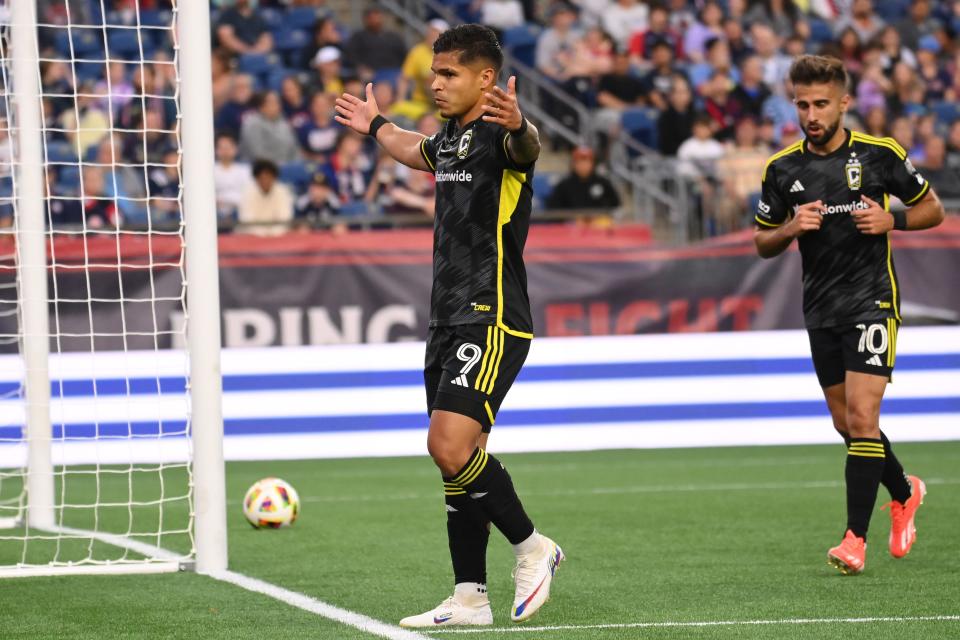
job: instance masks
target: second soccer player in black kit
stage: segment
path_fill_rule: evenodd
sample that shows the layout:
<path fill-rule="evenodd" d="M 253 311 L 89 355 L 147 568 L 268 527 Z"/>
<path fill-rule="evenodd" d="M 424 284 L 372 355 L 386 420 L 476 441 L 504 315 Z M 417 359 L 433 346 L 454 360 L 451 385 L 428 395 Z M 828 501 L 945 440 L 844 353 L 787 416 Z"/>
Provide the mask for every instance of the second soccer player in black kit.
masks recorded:
<path fill-rule="evenodd" d="M 877 138 L 843 128 L 843 117 L 850 104 L 847 73 L 839 59 L 810 55 L 797 57 L 790 70 L 799 122 L 807 137 L 771 156 L 763 173 L 755 239 L 758 252 L 764 259 L 781 254 L 797 238 L 802 259 L 803 279 L 803 308 L 815 369 L 835 426 L 847 445 L 846 468 L 847 520 L 845 538 L 828 552 L 828 562 L 845 574 L 858 574 L 864 570 L 867 532 L 880 484 L 891 494 L 889 551 L 896 559 L 907 555 L 916 538 L 914 518 L 927 489 L 917 476 L 907 476 L 879 425 L 880 403 L 894 367 L 900 315 L 900 294 L 888 235 L 894 230 L 920 230 L 938 225 L 944 217 L 943 207 L 927 181 L 913 168 L 904 149 L 893 138 Z M 890 195 L 901 200 L 908 210 L 890 212 Z"/>
<path fill-rule="evenodd" d="M 441 472 L 446 504 L 448 539 L 455 577 L 454 594 L 432 610 L 401 619 L 401 627 L 431 628 L 456 625 L 491 625 L 493 620 L 486 589 L 486 550 L 491 522 L 512 543 L 517 560 L 511 620 L 521 622 L 533 615 L 548 599 L 555 570 L 564 557 L 561 547 L 535 530 L 502 463 L 486 451 L 487 438 L 501 403 L 525 361 L 533 334 L 522 253 L 528 230 L 532 198 L 531 181 L 540 146 L 537 129 L 522 116 L 516 99 L 515 78 L 509 78 L 506 91 L 495 85 L 504 59 L 494 32 L 481 25 L 460 25 L 441 34 L 433 46 L 433 95 L 442 116 L 449 120 L 433 138 L 399 128 L 381 116 L 370 84 L 366 88 L 366 101 L 346 93 L 336 101 L 337 121 L 372 137 L 399 163 L 435 174 L 436 196 L 431 316 L 424 374 L 429 417 L 428 451 Z"/>

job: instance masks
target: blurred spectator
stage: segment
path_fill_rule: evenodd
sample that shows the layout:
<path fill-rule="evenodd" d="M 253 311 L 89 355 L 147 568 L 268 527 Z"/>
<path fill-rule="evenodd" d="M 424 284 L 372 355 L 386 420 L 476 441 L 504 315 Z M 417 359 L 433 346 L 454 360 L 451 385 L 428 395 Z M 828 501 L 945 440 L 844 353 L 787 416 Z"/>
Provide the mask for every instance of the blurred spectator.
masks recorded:
<path fill-rule="evenodd" d="M 710 119 L 713 132 L 718 140 L 729 140 L 733 134 L 733 125 L 736 117 L 735 106 L 730 99 L 731 86 L 728 78 L 720 72 L 715 72 L 711 78 L 701 86 L 700 92 L 703 99 L 703 107 L 706 114 Z"/>
<path fill-rule="evenodd" d="M 535 56 L 535 67 L 553 80 L 566 81 L 570 76 L 567 68 L 570 64 L 575 46 L 583 35 L 581 31 L 575 27 L 577 17 L 574 7 L 564 2 L 553 6 L 550 13 L 550 27 L 543 31 L 537 41 Z"/>
<path fill-rule="evenodd" d="M 687 69 L 693 88 L 697 91 L 714 73 L 721 72 L 729 78 L 731 83 L 735 83 L 739 78 L 738 69 L 734 67 L 728 44 L 723 38 L 713 38 L 706 43 L 706 58 L 704 62 L 688 64 Z"/>
<path fill-rule="evenodd" d="M 892 76 L 893 84 L 893 94 L 887 101 L 888 109 L 895 114 L 901 114 L 909 116 L 919 116 L 926 112 L 926 108 L 924 104 L 924 87 L 913 69 L 903 62 L 899 62 L 894 68 Z"/>
<path fill-rule="evenodd" d="M 308 106 L 300 81 L 294 75 L 288 75 L 281 81 L 280 93 L 283 116 L 290 121 L 291 125 L 295 128 L 299 126 L 306 117 Z"/>
<path fill-rule="evenodd" d="M 617 0 L 603 12 L 601 23 L 604 31 L 614 39 L 618 50 L 628 48 L 631 35 L 637 32 L 645 31 L 648 27 L 648 19 L 649 9 L 646 3 L 638 0 Z"/>
<path fill-rule="evenodd" d="M 797 117 L 796 108 L 792 100 L 793 90 L 792 84 L 788 76 L 783 79 L 784 90 L 779 93 L 774 93 L 768 96 L 763 103 L 761 110 L 761 117 L 772 124 L 773 128 L 771 142 L 783 147 L 782 141 L 784 127 L 797 125 Z"/>
<path fill-rule="evenodd" d="M 652 68 L 643 78 L 643 88 L 648 100 L 653 106 L 662 111 L 667 105 L 667 97 L 673 82 L 674 76 L 678 74 L 682 75 L 682 71 L 675 66 L 673 48 L 667 41 L 658 40 L 653 45 L 651 55 Z"/>
<path fill-rule="evenodd" d="M 282 117 L 280 98 L 276 92 L 268 91 L 259 97 L 258 110 L 247 117 L 243 122 L 240 137 L 240 155 L 245 158 L 265 159 L 279 165 L 300 159 L 299 149 L 295 133 L 290 123 Z"/>
<path fill-rule="evenodd" d="M 83 213 L 86 227 L 90 229 L 98 229 L 110 226 L 115 227 L 119 226 L 122 222 L 114 200 L 106 192 L 103 170 L 99 167 L 91 165 L 83 165 L 82 178 Z"/>
<path fill-rule="evenodd" d="M 221 51 L 214 51 L 211 59 L 213 102 L 213 108 L 215 113 L 221 109 L 229 100 L 234 79 L 234 75 L 230 66 L 230 59 L 228 55 Z"/>
<path fill-rule="evenodd" d="M 700 11 L 698 20 L 688 28 L 684 36 L 683 49 L 686 56 L 691 62 L 700 62 L 704 60 L 706 43 L 710 40 L 716 38 L 722 38 L 724 34 L 722 24 L 724 15 L 723 10 L 719 3 L 714 0 L 707 0 Z"/>
<path fill-rule="evenodd" d="M 116 117 L 127 104 L 133 99 L 135 89 L 127 77 L 127 65 L 123 62 L 114 60 L 107 65 L 108 75 L 108 80 L 101 80 L 95 86 L 94 90 L 97 95 L 104 96 L 98 100 L 98 105 L 103 111 Z"/>
<path fill-rule="evenodd" d="M 735 118 L 748 115 L 756 119 L 761 117 L 764 103 L 771 94 L 770 90 L 763 82 L 763 63 L 759 57 L 751 56 L 745 60 L 741 68 L 740 81 L 730 95 L 730 99 L 734 105 Z"/>
<path fill-rule="evenodd" d="M 849 26 L 855 30 L 860 38 L 861 42 L 867 42 L 873 39 L 883 28 L 885 24 L 883 20 L 874 13 L 872 0 L 853 0 L 850 6 L 850 15 L 839 19 L 834 25 L 834 32 L 838 34 Z"/>
<path fill-rule="evenodd" d="M 403 63 L 397 89 L 399 103 L 396 110 L 410 119 L 415 120 L 435 107 L 431 85 L 435 76 L 432 71 L 433 45 L 441 33 L 449 29 L 449 25 L 441 19 L 433 19 L 428 23 L 424 38 L 410 49 Z"/>
<path fill-rule="evenodd" d="M 724 155 L 725 149 L 721 143 L 712 137 L 713 120 L 705 114 L 699 114 L 695 120 L 692 129 L 693 135 L 681 144 L 677 152 L 677 157 L 680 162 L 677 168 L 682 175 L 693 178 L 710 177 L 716 174 L 715 165 L 716 161 Z"/>
<path fill-rule="evenodd" d="M 295 228 L 302 230 L 314 229 L 323 226 L 330 225 L 333 232 L 341 233 L 348 229 L 344 223 L 334 223 L 335 218 L 338 213 L 339 203 L 324 173 L 315 173 L 311 180 L 306 193 L 299 197 L 296 202 L 294 216 Z"/>
<path fill-rule="evenodd" d="M 743 224 L 745 216 L 751 209 L 749 202 L 751 195 L 758 190 L 763 170 L 771 151 L 757 142 L 757 122 L 750 116 L 738 120 L 735 129 L 735 142 L 729 146 L 726 152 L 716 163 L 717 177 L 723 186 L 722 196 L 717 203 L 716 220 L 719 232 L 728 232 L 740 228 Z"/>
<path fill-rule="evenodd" d="M 743 24 L 738 19 L 728 18 L 723 23 L 724 41 L 728 44 L 729 54 L 733 64 L 739 66 L 746 57 L 753 54 L 753 48 L 747 40 L 745 36 Z"/>
<path fill-rule="evenodd" d="M 111 122 L 107 116 L 96 104 L 96 100 L 93 96 L 93 87 L 87 83 L 80 88 L 75 99 L 76 109 L 68 109 L 62 113 L 59 124 L 73 148 L 78 149 L 80 157 L 86 156 L 88 149 L 97 145 L 105 138 L 109 131 Z"/>
<path fill-rule="evenodd" d="M 960 120 L 956 120 L 950 124 L 947 139 L 947 154 L 946 159 L 948 166 L 956 170 L 960 171 Z"/>
<path fill-rule="evenodd" d="M 666 8 L 655 4 L 650 10 L 648 28 L 644 31 L 634 33 L 631 37 L 629 43 L 629 49 L 631 57 L 641 59 L 650 59 L 652 55 L 652 49 L 659 42 L 665 42 L 671 47 L 674 59 L 680 59 L 684 56 L 681 36 L 671 28 L 669 22 L 669 14 Z"/>
<path fill-rule="evenodd" d="M 299 68 L 304 69 L 308 69 L 314 61 L 319 51 L 326 47 L 332 47 L 340 49 L 342 44 L 342 36 L 333 17 L 322 17 L 315 25 L 313 31 L 313 41 L 311 46 L 305 47 L 302 52 Z"/>
<path fill-rule="evenodd" d="M 179 152 L 170 150 L 163 158 L 163 164 L 152 168 L 148 176 L 150 214 L 149 220 L 152 224 L 175 223 L 179 221 L 180 215 L 180 207 L 179 196 L 181 183 L 179 165 Z"/>
<path fill-rule="evenodd" d="M 848 26 L 838 35 L 838 49 L 835 55 L 844 62 L 844 66 L 851 75 L 859 76 L 863 69 L 863 49 L 861 40 L 856 30 Z"/>
<path fill-rule="evenodd" d="M 499 38 L 504 30 L 523 25 L 525 21 L 523 7 L 519 0 L 480 0 L 480 22 L 485 25 L 494 29 Z"/>
<path fill-rule="evenodd" d="M 886 110 L 882 107 L 876 106 L 869 109 L 864 116 L 864 131 L 869 135 L 877 137 L 885 137 L 888 135 L 887 130 L 887 117 Z"/>
<path fill-rule="evenodd" d="M 229 99 L 215 114 L 215 130 L 226 131 L 239 136 L 243 121 L 252 109 L 252 105 L 254 98 L 254 82 L 252 76 L 245 74 L 235 74 L 232 80 Z"/>
<path fill-rule="evenodd" d="M 628 108 L 642 106 L 645 102 L 646 91 L 643 82 L 631 74 L 628 51 L 622 50 L 616 53 L 614 57 L 614 65 L 611 72 L 603 75 L 599 81 L 597 91 L 597 103 L 599 108 L 594 114 L 594 126 L 597 131 L 609 136 L 619 131 L 623 111 Z"/>
<path fill-rule="evenodd" d="M 585 28 L 602 27 L 602 19 L 605 13 L 611 4 L 613 0 L 573 0 L 574 4 L 580 9 L 580 22 Z"/>
<path fill-rule="evenodd" d="M 789 68 L 793 60 L 779 50 L 779 42 L 777 36 L 769 26 L 757 23 L 753 25 L 751 29 L 755 52 L 761 59 L 763 63 L 763 82 L 776 93 L 782 86 L 782 80 L 789 75 Z"/>
<path fill-rule="evenodd" d="M 363 20 L 363 28 L 354 32 L 345 45 L 344 52 L 347 63 L 361 76 L 368 77 L 375 71 L 383 69 L 398 68 L 408 51 L 400 35 L 385 28 L 383 11 L 374 5 L 365 10 Z"/>
<path fill-rule="evenodd" d="M 176 152 L 175 146 L 167 146 L 157 149 L 154 156 L 150 157 L 147 162 L 130 162 L 141 158 L 127 154 L 124 150 L 122 140 L 115 133 L 100 144 L 97 150 L 96 163 L 101 166 L 104 184 L 103 188 L 106 195 L 115 198 L 122 220 L 127 224 L 146 224 L 148 211 L 145 203 L 147 196 L 144 174 L 149 174 L 155 165 L 163 161 L 165 154 L 170 151 Z M 136 136 L 142 146 L 142 138 Z"/>
<path fill-rule="evenodd" d="M 326 162 L 329 155 L 335 149 L 338 136 L 342 128 L 333 120 L 334 110 L 334 98 L 329 94 L 318 92 L 313 95 L 310 101 L 310 110 L 307 118 L 296 131 L 302 149 L 309 160 L 320 163 Z"/>
<path fill-rule="evenodd" d="M 940 198 L 945 199 L 960 199 L 960 175 L 954 167 L 949 166 L 946 159 L 947 145 L 941 137 L 933 137 L 925 142 L 924 162 L 917 164 L 922 171 L 923 177 L 927 179 Z"/>
<path fill-rule="evenodd" d="M 546 208 L 559 210 L 572 209 L 613 209 L 620 206 L 620 198 L 613 184 L 605 177 L 597 173 L 595 153 L 590 147 L 579 146 L 571 152 L 571 172 L 557 183 L 551 192 L 546 202 Z"/>
<path fill-rule="evenodd" d="M 912 69 L 916 69 L 917 61 L 913 52 L 901 43 L 900 35 L 893 26 L 886 26 L 881 31 L 879 37 L 879 41 L 883 51 L 881 58 L 881 63 L 885 72 L 890 73 L 894 67 L 902 62 Z"/>
<path fill-rule="evenodd" d="M 247 163 L 236 162 L 237 154 L 237 145 L 236 140 L 230 133 L 221 133 L 217 135 L 215 152 L 216 156 L 213 173 L 218 221 L 233 221 L 237 219 L 239 208 L 247 188 L 252 180 L 251 168 Z"/>
<path fill-rule="evenodd" d="M 345 91 L 344 83 L 341 76 L 341 54 L 340 49 L 332 46 L 328 46 L 318 51 L 314 59 L 314 65 L 318 74 L 319 85 L 323 91 L 333 96 L 338 97 Z"/>
<path fill-rule="evenodd" d="M 689 27 L 696 22 L 696 16 L 691 8 L 691 4 L 686 0 L 667 0 L 666 4 L 670 14 L 670 26 L 676 33 L 685 33 Z"/>
<path fill-rule="evenodd" d="M 47 213 L 49 217 L 49 222 L 51 230 L 64 230 L 71 227 L 81 227 L 84 222 L 84 211 L 82 201 L 74 195 L 65 196 L 58 191 L 54 179 L 55 172 L 47 170 L 45 183 L 47 199 Z M 0 226 L 5 226 L 1 221 Z"/>
<path fill-rule="evenodd" d="M 799 17 L 799 13 L 792 0 L 756 0 L 742 18 L 742 23 L 751 24 L 759 22 L 769 25 L 780 38 L 787 38 L 792 34 Z"/>
<path fill-rule="evenodd" d="M 334 152 L 329 158 L 324 170 L 330 183 L 334 189 L 345 213 L 353 213 L 365 210 L 364 200 L 367 190 L 369 176 L 372 168 L 372 162 L 365 154 L 363 148 L 364 138 L 351 130 L 344 130 L 340 135 Z"/>
<path fill-rule="evenodd" d="M 286 232 L 293 217 L 293 197 L 286 185 L 279 182 L 277 165 L 269 160 L 258 160 L 254 162 L 252 171 L 254 180 L 248 185 L 241 202 L 238 214 L 242 232 L 265 236 L 280 235 Z"/>
<path fill-rule="evenodd" d="M 924 102 L 928 104 L 946 99 L 947 93 L 953 82 L 949 71 L 941 65 L 938 57 L 941 47 L 938 39 L 931 34 L 921 37 L 916 54 L 917 60 L 917 70 L 919 78 L 923 83 L 925 88 Z"/>
<path fill-rule="evenodd" d="M 913 0 L 909 3 L 908 16 L 897 23 L 896 28 L 905 46 L 914 49 L 918 47 L 922 38 L 926 36 L 934 36 L 944 27 L 937 18 L 931 16 L 931 4 L 929 0 Z"/>
<path fill-rule="evenodd" d="M 902 116 L 894 119 L 890 126 L 890 135 L 907 151 L 909 159 L 919 165 L 924 163 L 923 150 L 916 145 L 914 133 L 914 126 L 910 118 Z"/>
<path fill-rule="evenodd" d="M 658 145 L 661 153 L 671 156 L 675 155 L 681 144 L 692 135 L 692 129 L 696 114 L 693 104 L 693 95 L 690 85 L 683 76 L 677 75 L 673 80 L 669 95 L 667 108 L 661 113 L 658 122 Z"/>
<path fill-rule="evenodd" d="M 252 53 L 265 54 L 270 52 L 273 47 L 273 40 L 266 23 L 255 10 L 255 0 L 235 0 L 234 6 L 223 11 L 216 25 L 216 34 L 219 45 L 234 55 Z"/>

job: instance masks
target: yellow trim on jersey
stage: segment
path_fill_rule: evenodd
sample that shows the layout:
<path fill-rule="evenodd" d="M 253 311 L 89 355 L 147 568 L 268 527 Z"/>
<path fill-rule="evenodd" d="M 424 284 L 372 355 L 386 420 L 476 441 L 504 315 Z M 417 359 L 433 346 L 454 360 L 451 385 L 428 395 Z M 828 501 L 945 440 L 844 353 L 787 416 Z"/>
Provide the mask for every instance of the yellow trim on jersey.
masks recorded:
<path fill-rule="evenodd" d="M 519 338 L 532 339 L 534 334 L 514 330 L 506 326 L 503 320 L 503 259 L 502 236 L 503 225 L 508 224 L 518 205 L 523 185 L 526 181 L 527 177 L 525 173 L 509 169 L 505 169 L 502 176 L 498 214 L 497 237 L 497 313 L 496 326 L 503 331 Z"/>
<path fill-rule="evenodd" d="M 890 280 L 892 293 L 892 300 L 891 302 L 897 322 L 902 322 L 899 312 L 897 302 L 898 291 L 893 271 L 892 258 L 892 254 L 891 233 L 886 233 L 887 245 L 887 262 L 888 272 Z M 884 193 L 883 202 L 883 207 L 886 212 L 890 210 L 889 201 L 890 203 L 890 197 L 888 193 Z"/>
<path fill-rule="evenodd" d="M 767 160 L 762 173 L 762 182 L 766 180 L 767 171 L 771 163 L 781 157 L 795 152 L 799 150 L 802 154 L 803 148 L 803 140 L 799 140 L 774 154 Z"/>
<path fill-rule="evenodd" d="M 489 386 L 486 391 L 488 395 L 492 394 L 499 371 L 499 366 L 503 356 L 504 350 L 504 332 L 499 330 L 499 343 L 496 361 L 493 368 L 493 374 Z"/>
<path fill-rule="evenodd" d="M 755 219 L 758 223 L 768 227 L 775 228 L 783 225 L 783 222 L 776 224 L 767 222 L 756 216 Z"/>
<path fill-rule="evenodd" d="M 887 366 L 892 368 L 895 364 L 896 359 L 898 324 L 893 318 L 887 318 L 888 328 L 888 341 L 887 362 Z"/>
<path fill-rule="evenodd" d="M 427 164 L 431 171 L 435 172 L 436 168 L 433 162 L 429 158 L 425 148 L 425 144 L 428 138 L 423 136 L 420 143 L 420 151 L 423 158 Z"/>
<path fill-rule="evenodd" d="M 489 358 L 486 359 L 487 368 L 485 374 L 482 378 L 478 375 L 478 382 L 480 383 L 479 390 L 484 392 L 487 387 L 488 382 L 494 370 L 494 364 L 497 360 L 498 347 L 497 330 L 495 327 L 489 327 L 488 332 L 488 347 Z"/>
<path fill-rule="evenodd" d="M 908 201 L 904 202 L 905 205 L 908 206 L 912 205 L 920 199 L 929 191 L 930 185 L 929 181 L 925 181 L 925 184 L 918 195 Z"/>
<path fill-rule="evenodd" d="M 491 426 L 494 424 L 495 420 L 492 410 L 488 401 L 484 401 L 484 407 L 486 410 Z"/>
<path fill-rule="evenodd" d="M 493 330 L 493 326 L 488 326 L 487 329 L 486 348 L 481 363 L 481 367 L 475 381 L 475 389 L 478 390 L 481 388 L 481 381 L 487 368 L 491 346 L 491 335 Z"/>
<path fill-rule="evenodd" d="M 851 133 L 851 141 L 855 139 L 860 142 L 888 148 L 894 152 L 901 160 L 907 159 L 907 152 L 896 140 L 890 137 L 880 138 L 856 131 Z"/>
<path fill-rule="evenodd" d="M 851 451 L 849 451 L 848 454 L 849 455 L 861 457 L 883 458 L 886 456 L 882 453 L 862 453 Z"/>

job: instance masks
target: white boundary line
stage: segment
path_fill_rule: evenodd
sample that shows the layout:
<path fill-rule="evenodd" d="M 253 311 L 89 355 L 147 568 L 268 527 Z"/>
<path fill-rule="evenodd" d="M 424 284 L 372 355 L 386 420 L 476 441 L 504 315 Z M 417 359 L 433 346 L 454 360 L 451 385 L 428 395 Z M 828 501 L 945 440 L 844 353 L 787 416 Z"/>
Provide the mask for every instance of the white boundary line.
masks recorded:
<path fill-rule="evenodd" d="M 205 573 L 216 580 L 232 584 L 252 592 L 262 594 L 323 617 L 355 628 L 367 633 L 392 640 L 427 640 L 427 636 L 400 628 L 348 610 L 337 607 L 297 592 L 291 591 L 264 581 L 230 571 Z"/>
<path fill-rule="evenodd" d="M 336 622 L 355 628 L 363 632 L 392 640 L 430 640 L 426 636 L 338 607 L 300 593 L 288 590 L 264 581 L 228 570 L 201 574 L 216 580 L 234 585 L 252 592 L 262 594 Z M 71 535 L 88 536 L 109 544 L 134 551 L 145 556 L 170 561 L 187 560 L 180 555 L 168 550 L 117 535 L 67 527 L 56 527 L 48 530 L 61 532 Z M 150 564 L 136 566 L 140 573 L 148 573 Z M 95 573 L 96 567 L 91 567 L 91 572 Z"/>
<path fill-rule="evenodd" d="M 739 626 L 842 624 L 856 624 L 902 622 L 918 622 L 933 621 L 960 622 L 960 615 L 932 615 L 928 616 L 865 617 L 851 618 L 807 618 L 760 620 L 701 621 L 681 622 L 659 622 L 617 623 L 589 625 L 567 625 L 496 627 L 461 629 L 447 629 L 431 630 L 429 634 L 524 633 L 575 630 L 589 630 L 622 629 L 706 627 Z"/>

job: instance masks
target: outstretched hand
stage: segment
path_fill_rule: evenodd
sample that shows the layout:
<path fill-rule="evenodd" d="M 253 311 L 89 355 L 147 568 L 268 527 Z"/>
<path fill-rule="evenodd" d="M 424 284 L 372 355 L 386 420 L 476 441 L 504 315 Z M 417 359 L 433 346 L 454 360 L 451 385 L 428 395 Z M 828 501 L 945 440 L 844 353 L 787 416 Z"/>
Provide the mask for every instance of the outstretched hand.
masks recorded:
<path fill-rule="evenodd" d="M 366 100 L 362 100 L 351 94 L 345 93 L 336 99 L 335 108 L 338 114 L 334 119 L 342 125 L 347 126 L 364 135 L 369 133 L 371 123 L 380 112 L 375 98 L 373 94 L 373 83 L 368 83 L 365 90 Z"/>
<path fill-rule="evenodd" d="M 493 87 L 491 91 L 484 94 L 487 103 L 483 105 L 484 114 L 482 117 L 483 121 L 497 124 L 509 131 L 515 131 L 521 127 L 523 119 L 517 100 L 516 91 L 516 76 L 509 76 L 506 92 L 498 86 Z"/>

